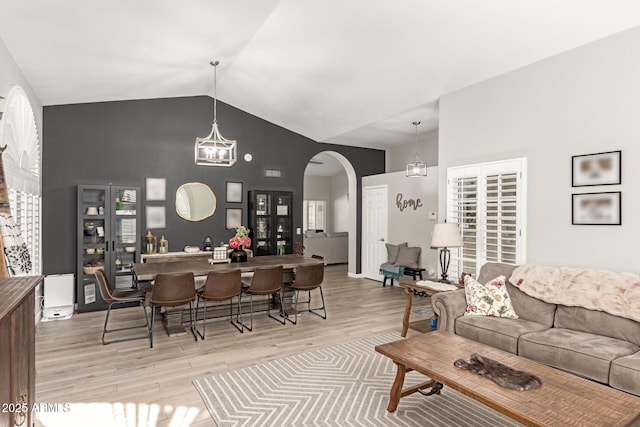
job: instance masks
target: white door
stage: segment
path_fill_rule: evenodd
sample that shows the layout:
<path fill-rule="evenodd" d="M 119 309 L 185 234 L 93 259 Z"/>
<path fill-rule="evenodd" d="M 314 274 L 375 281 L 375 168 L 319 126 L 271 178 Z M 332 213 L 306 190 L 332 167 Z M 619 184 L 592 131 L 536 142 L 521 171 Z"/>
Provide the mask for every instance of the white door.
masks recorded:
<path fill-rule="evenodd" d="M 362 272 L 365 277 L 375 280 L 382 281 L 383 277 L 379 273 L 379 268 L 381 264 L 387 261 L 387 254 L 385 244 L 387 240 L 387 186 L 381 186 L 363 187 L 363 231 Z"/>

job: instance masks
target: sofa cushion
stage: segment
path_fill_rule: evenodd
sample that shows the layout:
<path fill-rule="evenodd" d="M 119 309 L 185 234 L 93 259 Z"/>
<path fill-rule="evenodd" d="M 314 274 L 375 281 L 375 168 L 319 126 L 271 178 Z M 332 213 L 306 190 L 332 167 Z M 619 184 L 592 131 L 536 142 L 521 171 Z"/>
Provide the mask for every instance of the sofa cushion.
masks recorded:
<path fill-rule="evenodd" d="M 510 297 L 513 308 L 519 318 L 528 320 L 545 325 L 549 328 L 553 326 L 556 305 L 548 303 L 530 296 L 526 294 L 512 284 L 507 279 L 506 283 L 506 287 Z M 500 275 L 504 275 L 508 279 L 514 270 L 518 266 L 500 263 L 487 263 L 482 266 L 478 275 L 478 282 L 484 283 Z"/>
<path fill-rule="evenodd" d="M 640 323 L 633 320 L 613 315 L 605 312 L 587 309 L 580 307 L 569 307 L 558 304 L 554 324 L 555 328 L 556 327 L 592 333 L 596 334 L 620 339 L 628 341 L 640 346 Z"/>
<path fill-rule="evenodd" d="M 517 354 L 518 346 L 518 340 L 521 335 L 527 333 L 543 331 L 549 328 L 547 326 L 534 322 L 522 319 L 514 319 L 483 316 L 463 316 L 457 318 L 455 324 L 455 333 L 466 338 L 515 354 Z"/>
<path fill-rule="evenodd" d="M 609 384 L 613 387 L 635 395 L 640 396 L 640 352 L 638 352 L 633 354 L 616 359 L 612 362 L 609 380 Z"/>
<path fill-rule="evenodd" d="M 479 315 L 486 316 L 503 317 L 515 319 L 518 317 L 511 304 L 510 298 L 505 285 L 505 276 L 499 276 L 489 281 L 485 284 L 481 284 L 470 276 L 465 276 L 465 292 L 467 304 L 465 315 Z"/>
<path fill-rule="evenodd" d="M 387 251 L 388 257 L 388 261 L 386 262 L 393 264 L 395 263 L 398 257 L 399 251 L 401 247 L 407 247 L 409 243 L 405 242 L 397 245 L 395 245 L 388 243 L 385 244 Z"/>
<path fill-rule="evenodd" d="M 541 363 L 598 381 L 608 385 L 612 360 L 635 353 L 640 350 L 638 346 L 630 342 L 614 338 L 556 327 L 545 331 L 525 334 L 520 337 L 518 348 L 518 355 L 537 361 Z"/>
<path fill-rule="evenodd" d="M 398 256 L 395 262 L 395 265 L 403 266 L 413 268 L 418 268 L 418 265 L 421 251 L 421 247 L 403 247 L 405 246 L 399 248 Z"/>

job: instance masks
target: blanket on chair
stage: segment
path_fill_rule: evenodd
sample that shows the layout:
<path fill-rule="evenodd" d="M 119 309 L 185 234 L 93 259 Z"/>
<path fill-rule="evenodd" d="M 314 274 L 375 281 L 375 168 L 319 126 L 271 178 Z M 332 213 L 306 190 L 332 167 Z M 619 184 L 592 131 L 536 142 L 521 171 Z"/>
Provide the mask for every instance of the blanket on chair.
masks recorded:
<path fill-rule="evenodd" d="M 404 271 L 405 267 L 403 266 L 398 266 L 394 264 L 390 263 L 383 263 L 380 267 L 379 272 L 385 277 L 393 279 L 398 280 L 404 275 Z"/>
<path fill-rule="evenodd" d="M 623 272 L 614 272 L 605 270 L 552 267 L 533 264 L 525 264 L 514 269 L 509 281 L 529 295 L 549 303 L 559 304 L 567 306 L 576 306 L 601 311 L 640 322 L 640 276 L 636 274 Z"/>

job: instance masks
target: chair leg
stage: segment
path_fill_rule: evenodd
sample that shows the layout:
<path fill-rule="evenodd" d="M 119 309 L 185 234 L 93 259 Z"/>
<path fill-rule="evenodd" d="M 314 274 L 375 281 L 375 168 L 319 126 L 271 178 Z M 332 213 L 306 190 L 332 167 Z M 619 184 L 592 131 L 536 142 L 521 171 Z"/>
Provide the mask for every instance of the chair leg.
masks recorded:
<path fill-rule="evenodd" d="M 301 303 L 307 303 L 308 307 L 307 311 L 317 315 L 325 319 L 327 318 L 325 302 L 323 294 L 322 287 L 320 286 L 318 287 L 320 294 L 322 303 L 322 307 L 311 308 L 311 290 L 308 291 L 308 300 Z M 297 306 L 298 306 L 299 290 L 296 290 L 295 305 L 295 311 L 296 311 L 294 323 L 295 325 L 297 322 L 297 315 L 298 311 Z M 323 310 L 323 314 L 319 313 Z"/>
<path fill-rule="evenodd" d="M 239 310 L 239 321 L 237 317 L 237 322 L 244 328 L 251 332 L 253 327 L 253 294 L 249 293 L 248 294 L 250 297 L 250 324 L 248 327 L 242 318 L 242 313 L 240 308 Z M 239 297 L 240 298 L 239 303 L 241 306 L 241 300 L 242 292 Z"/>
<path fill-rule="evenodd" d="M 243 329 L 244 329 L 241 323 L 235 322 L 234 323 L 233 316 L 233 298 L 232 296 L 229 300 L 230 310 L 230 323 L 235 327 L 242 333 L 243 333 Z M 238 307 L 238 312 L 241 317 L 242 311 L 240 301 L 240 297 L 238 294 L 238 302 L 239 300 Z"/>
<path fill-rule="evenodd" d="M 206 329 L 206 316 L 207 300 L 198 296 L 196 307 L 196 331 L 199 336 L 204 340 L 205 339 Z M 197 328 L 197 315 L 201 299 L 203 301 L 202 316 L 202 334 Z"/>
<path fill-rule="evenodd" d="M 154 327 L 155 321 L 155 304 L 151 304 L 151 315 L 150 334 L 149 333 L 150 340 L 150 348 L 153 348 Z"/>
<path fill-rule="evenodd" d="M 113 303 L 109 304 L 103 328 L 102 340 L 102 344 L 105 345 L 109 343 L 105 341 L 105 336 L 108 331 L 107 329 L 108 321 L 109 318 L 112 305 L 112 304 Z"/>
<path fill-rule="evenodd" d="M 198 335 L 196 330 L 196 326 L 194 322 L 194 317 L 193 300 L 189 300 L 189 305 L 190 329 L 196 343 L 198 339 Z"/>
<path fill-rule="evenodd" d="M 277 321 L 283 325 L 287 324 L 286 323 L 286 317 L 285 317 L 281 314 L 280 314 L 280 318 L 276 317 L 271 314 L 270 305 L 269 301 L 268 303 L 267 308 L 268 313 L 268 317 L 269 317 Z M 280 313 L 283 313 L 282 312 L 283 302 L 281 292 L 281 290 L 277 291 L 271 295 L 277 294 L 278 296 L 280 307 Z"/>
<path fill-rule="evenodd" d="M 133 326 L 114 329 L 108 329 L 108 320 L 109 320 L 112 307 L 114 304 L 118 304 L 118 302 L 114 302 L 109 304 L 103 328 L 103 332 L 101 341 L 103 345 L 114 343 L 146 338 L 150 335 L 147 334 L 143 336 L 137 336 L 125 338 L 118 339 L 110 341 L 106 341 L 105 338 L 107 333 L 122 331 L 131 329 L 146 328 L 148 333 L 149 322 L 144 301 L 140 301 L 140 305 L 142 306 L 145 316 L 145 324 Z"/>
<path fill-rule="evenodd" d="M 319 289 L 322 303 L 322 307 L 314 308 L 312 310 L 310 303 L 311 298 L 309 296 L 309 310 L 310 312 L 319 316 L 325 319 L 327 318 L 325 302 L 323 294 L 322 287 L 320 286 L 317 288 Z M 323 314 L 318 313 L 321 309 L 323 312 Z"/>

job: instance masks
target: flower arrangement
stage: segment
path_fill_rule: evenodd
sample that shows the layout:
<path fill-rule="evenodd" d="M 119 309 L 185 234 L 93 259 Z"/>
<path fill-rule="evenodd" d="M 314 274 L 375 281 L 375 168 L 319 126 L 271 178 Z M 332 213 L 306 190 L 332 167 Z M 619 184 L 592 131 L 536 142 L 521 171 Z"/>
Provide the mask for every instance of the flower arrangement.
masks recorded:
<path fill-rule="evenodd" d="M 244 226 L 240 226 L 236 228 L 236 232 L 235 236 L 231 237 L 229 240 L 229 246 L 233 249 L 237 249 L 242 246 L 247 247 L 251 246 L 251 240 L 248 236 L 250 232 L 249 229 Z"/>

